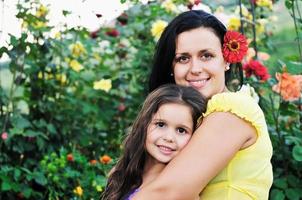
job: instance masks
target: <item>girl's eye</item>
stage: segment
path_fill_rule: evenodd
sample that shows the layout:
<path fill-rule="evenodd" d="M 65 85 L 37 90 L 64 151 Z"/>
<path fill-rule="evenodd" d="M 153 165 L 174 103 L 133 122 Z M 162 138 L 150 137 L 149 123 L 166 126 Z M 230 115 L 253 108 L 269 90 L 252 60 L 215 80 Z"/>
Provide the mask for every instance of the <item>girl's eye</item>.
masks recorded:
<path fill-rule="evenodd" d="M 186 134 L 188 131 L 185 129 L 180 127 L 176 130 L 181 134 Z"/>
<path fill-rule="evenodd" d="M 190 59 L 186 56 L 178 56 L 180 57 L 176 57 L 175 60 L 177 63 L 186 64 L 189 60 Z"/>
<path fill-rule="evenodd" d="M 157 127 L 164 127 L 165 125 L 165 123 L 163 122 L 157 122 L 155 123 Z"/>

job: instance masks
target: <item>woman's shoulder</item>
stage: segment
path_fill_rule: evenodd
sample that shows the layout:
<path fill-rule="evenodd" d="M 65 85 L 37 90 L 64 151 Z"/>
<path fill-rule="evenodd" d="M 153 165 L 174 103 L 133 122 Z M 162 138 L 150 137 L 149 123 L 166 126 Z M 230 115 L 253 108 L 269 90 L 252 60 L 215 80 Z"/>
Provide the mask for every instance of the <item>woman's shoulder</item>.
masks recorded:
<path fill-rule="evenodd" d="M 223 111 L 233 110 L 245 112 L 248 110 L 252 110 L 256 109 L 256 110 L 260 109 L 259 104 L 258 106 L 257 100 L 247 93 L 241 92 L 222 92 L 224 93 L 219 93 L 211 97 L 211 98 L 208 102 L 208 106 L 207 113 L 211 111 L 212 110 L 218 110 L 216 109 Z"/>
<path fill-rule="evenodd" d="M 207 116 L 212 113 L 217 112 L 227 112 L 231 113 L 244 120 L 249 122 L 255 126 L 258 127 L 259 125 L 263 126 L 262 125 L 266 124 L 263 112 L 259 106 L 257 102 L 249 93 L 241 92 L 223 92 L 225 93 L 220 93 L 213 96 L 212 97 L 208 102 L 207 106 L 207 110 L 204 116 L 206 117 Z"/>

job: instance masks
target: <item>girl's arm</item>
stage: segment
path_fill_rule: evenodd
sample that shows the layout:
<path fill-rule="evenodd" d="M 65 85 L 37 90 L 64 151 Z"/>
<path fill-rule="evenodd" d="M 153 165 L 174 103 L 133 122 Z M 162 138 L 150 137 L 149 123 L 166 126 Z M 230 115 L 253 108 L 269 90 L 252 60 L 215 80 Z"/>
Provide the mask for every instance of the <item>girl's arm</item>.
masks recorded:
<path fill-rule="evenodd" d="M 176 158 L 173 159 L 165 168 L 158 178 L 148 185 L 140 189 L 133 199 L 134 200 L 152 200 L 156 199 L 167 200 L 187 200 L 194 199 L 208 183 L 213 178 L 223 169 L 240 149 L 246 144 L 257 137 L 255 129 L 250 124 L 234 115 L 230 113 L 222 112 L 215 112 L 204 118 L 202 125 L 196 131 L 189 143 Z"/>

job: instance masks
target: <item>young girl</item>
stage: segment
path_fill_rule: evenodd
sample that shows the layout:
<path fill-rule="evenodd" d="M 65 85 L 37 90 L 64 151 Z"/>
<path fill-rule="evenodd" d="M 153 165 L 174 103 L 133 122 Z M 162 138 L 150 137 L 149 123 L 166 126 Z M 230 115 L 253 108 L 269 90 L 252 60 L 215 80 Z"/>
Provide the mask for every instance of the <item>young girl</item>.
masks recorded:
<path fill-rule="evenodd" d="M 157 176 L 164 168 L 168 162 L 176 156 L 184 147 L 188 142 L 198 124 L 197 120 L 206 109 L 206 100 L 198 91 L 190 87 L 179 86 L 174 84 L 169 84 L 158 88 L 147 96 L 142 108 L 133 124 L 130 132 L 124 142 L 124 151 L 109 177 L 107 185 L 102 198 L 104 200 L 130 200 L 138 190 L 154 180 Z"/>

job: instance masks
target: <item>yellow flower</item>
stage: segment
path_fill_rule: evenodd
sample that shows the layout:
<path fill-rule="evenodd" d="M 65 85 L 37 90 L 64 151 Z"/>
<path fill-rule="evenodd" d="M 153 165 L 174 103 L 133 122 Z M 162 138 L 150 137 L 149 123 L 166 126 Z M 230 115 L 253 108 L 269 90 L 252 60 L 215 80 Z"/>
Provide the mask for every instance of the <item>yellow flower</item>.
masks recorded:
<path fill-rule="evenodd" d="M 33 27 L 37 29 L 41 28 L 46 27 L 46 23 L 42 21 L 36 21 L 33 25 Z"/>
<path fill-rule="evenodd" d="M 228 25 L 228 29 L 231 30 L 236 30 L 234 31 L 239 30 L 239 28 L 241 24 L 240 19 L 237 17 L 231 17 L 229 20 Z"/>
<path fill-rule="evenodd" d="M 102 79 L 99 81 L 94 82 L 93 88 L 96 90 L 103 90 L 107 92 L 112 88 L 112 83 L 110 79 Z"/>
<path fill-rule="evenodd" d="M 82 196 L 83 194 L 83 188 L 82 190 L 81 186 L 78 186 L 72 191 L 79 196 Z"/>
<path fill-rule="evenodd" d="M 252 20 L 252 15 L 244 5 L 241 5 L 241 8 L 242 14 L 246 19 L 251 20 Z M 240 8 L 238 5 L 235 10 L 235 12 L 238 16 L 240 13 Z"/>
<path fill-rule="evenodd" d="M 73 56 L 76 57 L 80 56 L 81 55 L 86 53 L 86 51 L 83 45 L 79 42 L 76 43 L 71 45 L 70 44 L 70 48 Z"/>
<path fill-rule="evenodd" d="M 99 55 L 99 53 L 95 53 L 97 52 L 93 53 L 93 57 L 98 61 L 101 61 L 102 59 Z"/>
<path fill-rule="evenodd" d="M 102 192 L 103 191 L 102 186 L 98 185 L 97 184 L 96 189 L 98 192 Z"/>
<path fill-rule="evenodd" d="M 22 21 L 21 28 L 23 29 L 27 29 L 28 27 L 28 22 L 26 21 Z"/>
<path fill-rule="evenodd" d="M 156 22 L 152 24 L 152 26 L 151 30 L 152 36 L 156 37 L 154 38 L 158 40 L 166 26 L 167 26 L 168 23 L 165 21 L 161 20 L 157 20 Z"/>
<path fill-rule="evenodd" d="M 74 60 L 71 60 L 69 64 L 72 69 L 77 72 L 78 72 L 84 68 L 78 61 L 73 59 Z"/>
<path fill-rule="evenodd" d="M 46 16 L 47 12 L 48 14 L 48 9 L 43 5 L 42 5 L 37 9 L 36 13 L 36 17 L 38 17 L 38 18 Z"/>
<path fill-rule="evenodd" d="M 62 83 L 60 84 L 65 84 L 67 79 L 66 75 L 64 74 L 56 74 L 56 79 Z"/>
<path fill-rule="evenodd" d="M 272 1 L 273 0 L 256 0 L 256 5 L 262 7 L 269 7 L 267 8 L 272 9 L 273 4 Z"/>
<path fill-rule="evenodd" d="M 55 33 L 54 38 L 56 39 L 60 39 L 61 38 L 61 34 L 62 33 L 59 32 Z"/>
<path fill-rule="evenodd" d="M 43 78 L 43 73 L 40 71 L 38 74 L 38 78 L 41 79 Z"/>
<path fill-rule="evenodd" d="M 167 0 L 162 3 L 162 7 L 164 7 L 167 12 L 177 12 L 177 8 L 175 4 L 174 5 L 173 0 Z"/>

